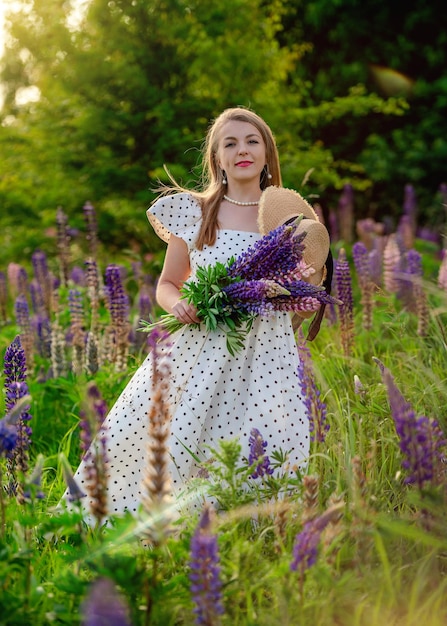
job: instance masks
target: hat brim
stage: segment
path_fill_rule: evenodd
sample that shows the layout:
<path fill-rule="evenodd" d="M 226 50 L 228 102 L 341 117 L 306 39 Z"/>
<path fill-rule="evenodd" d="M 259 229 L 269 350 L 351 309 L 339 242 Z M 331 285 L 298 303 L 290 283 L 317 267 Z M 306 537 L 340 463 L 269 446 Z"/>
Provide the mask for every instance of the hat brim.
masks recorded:
<path fill-rule="evenodd" d="M 271 185 L 263 191 L 259 204 L 258 215 L 258 224 L 261 235 L 264 235 L 293 218 L 302 214 L 305 218 L 319 222 L 318 216 L 312 207 L 299 193 L 294 190 Z"/>

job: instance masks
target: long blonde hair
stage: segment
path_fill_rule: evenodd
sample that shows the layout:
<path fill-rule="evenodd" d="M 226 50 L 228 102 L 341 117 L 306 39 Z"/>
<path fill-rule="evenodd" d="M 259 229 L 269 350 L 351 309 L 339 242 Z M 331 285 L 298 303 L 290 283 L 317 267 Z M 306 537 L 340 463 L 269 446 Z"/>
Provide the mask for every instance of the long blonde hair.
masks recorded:
<path fill-rule="evenodd" d="M 247 122 L 253 125 L 259 132 L 264 142 L 266 150 L 266 166 L 260 174 L 260 186 L 262 190 L 271 185 L 282 186 L 282 181 L 277 146 L 271 129 L 263 119 L 250 109 L 242 107 L 225 109 L 211 124 L 206 135 L 202 151 L 202 162 L 203 166 L 201 190 L 194 190 L 186 189 L 178 185 L 172 179 L 173 187 L 165 188 L 163 193 L 177 191 L 191 193 L 198 201 L 201 206 L 203 219 L 196 244 L 197 248 L 201 249 L 206 245 L 211 245 L 215 244 L 218 227 L 217 215 L 226 190 L 223 180 L 222 173 L 218 165 L 216 155 L 222 127 L 229 121 Z"/>

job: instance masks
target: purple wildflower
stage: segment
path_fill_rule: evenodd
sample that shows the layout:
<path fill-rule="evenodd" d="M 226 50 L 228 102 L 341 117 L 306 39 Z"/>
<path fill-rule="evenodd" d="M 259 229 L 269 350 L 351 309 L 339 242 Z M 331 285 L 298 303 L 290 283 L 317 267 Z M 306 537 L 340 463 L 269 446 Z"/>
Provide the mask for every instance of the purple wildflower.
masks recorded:
<path fill-rule="evenodd" d="M 16 336 L 5 352 L 4 363 L 5 386 L 7 386 L 13 382 L 22 382 L 26 380 L 26 359 L 21 343 L 20 336 Z"/>
<path fill-rule="evenodd" d="M 416 483 L 419 489 L 423 489 L 426 484 L 432 484 L 437 476 L 440 465 L 445 461 L 447 441 L 438 423 L 435 419 L 424 416 L 417 416 L 411 406 L 404 398 L 397 386 L 389 370 L 383 366 L 382 375 L 383 381 L 387 388 L 391 410 L 396 430 L 400 440 L 400 448 L 404 458 L 401 464 L 407 474 L 406 483 Z"/>
<path fill-rule="evenodd" d="M 32 254 L 32 261 L 35 278 L 40 285 L 42 289 L 46 311 L 50 315 L 52 307 L 51 305 L 53 286 L 53 277 L 49 270 L 46 254 L 42 251 L 38 250 Z"/>
<path fill-rule="evenodd" d="M 396 268 L 395 281 L 397 297 L 402 300 L 406 308 L 413 313 L 417 313 L 418 303 L 418 297 L 421 291 L 422 265 L 421 255 L 416 250 L 412 249 L 406 252 L 402 255 L 399 268 Z"/>
<path fill-rule="evenodd" d="M 318 518 L 306 522 L 303 529 L 295 538 L 293 550 L 293 559 L 290 568 L 293 571 L 298 571 L 302 574 L 313 565 L 315 564 L 318 554 L 318 547 L 320 542 L 322 529 L 317 526 Z"/>
<path fill-rule="evenodd" d="M 270 464 L 270 460 L 266 452 L 267 442 L 263 440 L 262 436 L 259 430 L 253 427 L 250 432 L 250 438 L 249 440 L 250 450 L 248 462 L 250 466 L 256 463 L 256 467 L 254 471 L 251 475 L 253 479 L 273 474 L 273 469 Z"/>
<path fill-rule="evenodd" d="M 39 282 L 35 278 L 30 282 L 29 289 L 33 311 L 38 314 L 42 314 L 45 310 L 45 306 L 43 293 L 42 288 Z"/>
<path fill-rule="evenodd" d="M 283 224 L 263 237 L 245 251 L 229 266 L 228 275 L 232 278 L 238 277 L 249 280 L 269 279 L 276 280 L 282 279 L 294 273 L 303 255 L 304 248 L 303 239 L 307 233 L 303 232 L 294 237 L 295 226 Z"/>
<path fill-rule="evenodd" d="M 71 268 L 70 279 L 75 285 L 82 287 L 85 286 L 86 281 L 85 272 L 82 268 L 78 266 L 75 266 Z"/>
<path fill-rule="evenodd" d="M 17 336 L 6 350 L 4 361 L 4 373 L 5 379 L 4 384 L 6 396 L 6 408 L 10 413 L 18 409 L 16 424 L 17 439 L 16 444 L 8 457 L 9 489 L 11 494 L 17 494 L 21 502 L 23 493 L 22 486 L 17 481 L 17 471 L 25 475 L 29 468 L 29 456 L 28 451 L 31 441 L 32 430 L 28 423 L 32 417 L 29 412 L 28 393 L 28 386 L 26 382 L 26 361 L 25 352 L 21 344 L 19 335 Z"/>
<path fill-rule="evenodd" d="M 353 259 L 357 274 L 359 285 L 361 292 L 361 299 L 363 307 L 363 326 L 365 330 L 370 330 L 372 327 L 373 296 L 375 285 L 372 279 L 371 264 L 371 257 L 365 245 L 360 242 L 356 242 L 352 249 Z"/>
<path fill-rule="evenodd" d="M 28 386 L 26 382 L 26 359 L 25 352 L 21 344 L 20 338 L 18 335 L 6 350 L 4 360 L 4 373 L 5 379 L 4 384 L 6 395 L 6 408 L 8 411 L 12 409 L 20 399 L 28 395 Z M 29 448 L 31 428 L 25 424 L 32 419 L 28 411 L 29 405 L 21 408 L 20 420 L 18 420 L 19 444 L 22 448 Z"/>
<path fill-rule="evenodd" d="M 32 364 L 33 356 L 33 346 L 34 342 L 31 324 L 30 312 L 27 299 L 24 294 L 19 294 L 16 299 L 14 307 L 15 316 L 17 325 L 20 331 L 21 345 L 27 357 L 28 363 Z"/>
<path fill-rule="evenodd" d="M 224 610 L 222 603 L 220 572 L 220 561 L 218 551 L 217 536 L 211 533 L 212 519 L 212 508 L 208 505 L 204 509 L 195 532 L 191 540 L 190 577 L 191 584 L 190 588 L 195 604 L 196 625 L 215 626 L 219 623 L 219 615 L 223 614 Z"/>
<path fill-rule="evenodd" d="M 342 247 L 335 265 L 335 271 L 334 271 L 337 294 L 341 302 L 339 309 L 340 322 L 341 340 L 343 351 L 346 356 L 350 355 L 352 351 L 354 340 L 354 326 L 353 303 L 352 281 L 349 264 L 346 255 L 345 251 Z"/>
<path fill-rule="evenodd" d="M 85 482 L 86 488 L 91 498 L 90 504 L 92 513 L 99 523 L 107 515 L 107 466 L 108 462 L 107 453 L 107 430 L 103 423 L 107 412 L 107 407 L 95 383 L 91 381 L 87 388 L 87 396 L 81 414 L 80 429 L 81 449 L 84 453 L 84 459 Z"/>
<path fill-rule="evenodd" d="M 105 277 L 105 285 L 109 308 L 113 322 L 118 324 L 127 319 L 129 302 L 128 297 L 125 291 L 122 278 L 122 269 L 116 265 L 110 265 L 106 268 Z"/>
<path fill-rule="evenodd" d="M 81 609 L 82 619 L 81 626 L 130 626 L 129 610 L 123 597 L 118 592 L 115 585 L 110 579 L 104 578 L 99 578 L 91 584 L 86 598 L 82 604 Z"/>
<path fill-rule="evenodd" d="M 364 285 L 370 281 L 370 267 L 369 254 L 367 249 L 365 245 L 361 242 L 356 242 L 353 246 L 352 251 L 354 264 L 357 272 L 360 286 Z"/>
<path fill-rule="evenodd" d="M 23 333 L 29 334 L 30 330 L 31 323 L 30 318 L 30 312 L 27 299 L 25 295 L 21 294 L 16 298 L 14 310 L 15 310 L 16 322 L 18 326 Z"/>
<path fill-rule="evenodd" d="M 330 427 L 326 419 L 327 410 L 326 405 L 321 399 L 321 393 L 316 384 L 311 355 L 301 328 L 298 330 L 298 340 L 297 344 L 300 361 L 298 368 L 298 376 L 307 416 L 309 420 L 310 432 L 311 441 L 324 442 L 326 434 Z"/>
<path fill-rule="evenodd" d="M 284 285 L 270 279 L 260 279 L 258 280 L 244 280 L 230 284 L 222 289 L 228 295 L 229 304 L 243 311 L 260 315 L 267 315 L 273 311 L 316 311 L 321 303 L 334 301 L 332 297 L 327 294 L 325 290 L 301 280 L 297 280 L 290 282 L 285 281 Z"/>
<path fill-rule="evenodd" d="M 302 575 L 316 562 L 318 554 L 318 549 L 322 534 L 328 524 L 340 518 L 340 512 L 343 507 L 343 502 L 338 502 L 330 507 L 323 513 L 319 516 L 311 519 L 305 523 L 301 532 L 296 535 L 293 550 L 293 558 L 290 567 L 291 571 L 298 571 Z"/>
<path fill-rule="evenodd" d="M 17 428 L 12 424 L 10 424 L 6 418 L 0 419 L 0 457 L 3 453 L 5 456 L 9 456 L 14 450 L 17 444 L 18 435 L 17 434 Z"/>
<path fill-rule="evenodd" d="M 112 359 L 118 371 L 124 370 L 127 365 L 127 356 L 129 344 L 129 324 L 128 320 L 129 308 L 129 300 L 124 288 L 122 276 L 122 269 L 115 265 L 109 265 L 106 269 L 105 280 L 105 284 L 108 306 L 111 316 L 114 339 L 114 352 Z"/>

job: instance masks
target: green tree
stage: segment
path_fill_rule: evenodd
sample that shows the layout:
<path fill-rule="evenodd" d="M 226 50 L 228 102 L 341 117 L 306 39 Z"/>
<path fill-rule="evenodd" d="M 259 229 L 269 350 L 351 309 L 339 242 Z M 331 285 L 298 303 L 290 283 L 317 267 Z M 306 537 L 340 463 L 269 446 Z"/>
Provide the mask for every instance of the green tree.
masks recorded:
<path fill-rule="evenodd" d="M 73 28 L 67 20 L 70 5 L 63 0 L 24 0 L 19 11 L 10 15 L 10 38 L 2 65 L 2 79 L 6 92 L 0 143 L 7 151 L 7 158 L 1 165 L 0 201 L 10 210 L 11 220 L 22 214 L 47 223 L 59 204 L 72 214 L 87 200 L 101 204 L 103 234 L 120 246 L 131 238 L 148 236 L 143 207 L 152 197 L 150 191 L 165 162 L 186 185 L 196 175 L 200 143 L 210 120 L 226 106 L 249 105 L 266 118 L 276 133 L 282 158 L 285 183 L 298 189 L 308 173 L 312 172 L 304 193 L 320 192 L 329 187 L 339 190 L 346 181 L 364 190 L 372 184 L 356 160 L 356 155 L 326 140 L 324 134 L 332 124 L 343 123 L 348 127 L 374 112 L 378 116 L 402 112 L 401 100 L 385 99 L 347 81 L 344 91 L 327 90 L 321 99 L 315 97 L 313 82 L 304 69 L 310 58 L 306 37 L 297 25 L 286 24 L 293 17 L 287 0 L 275 0 L 268 4 L 260 0 L 151 0 L 91 0 L 80 28 Z M 31 85 L 41 93 L 38 101 L 23 104 L 18 97 Z M 316 94 L 320 85 L 316 76 Z"/>
<path fill-rule="evenodd" d="M 310 45 L 310 51 L 298 69 L 299 79 L 312 84 L 308 99 L 314 104 L 344 96 L 349 89 L 362 84 L 369 93 L 389 98 L 404 96 L 408 102 L 408 107 L 401 116 L 384 116 L 375 107 L 352 123 L 352 116 L 334 117 L 327 116 L 320 126 L 320 137 L 325 146 L 330 146 L 335 160 L 354 160 L 364 168 L 367 179 L 375 182 L 368 198 L 379 212 L 390 206 L 399 212 L 402 200 L 404 184 L 411 183 L 416 187 L 426 214 L 430 219 L 430 206 L 440 184 L 445 181 L 445 163 L 447 156 L 447 120 L 445 114 L 447 99 L 447 15 L 443 1 L 409 0 L 403 4 L 397 1 L 369 0 L 314 0 L 310 2 L 286 0 L 287 8 L 283 18 L 282 44 L 287 46 L 305 33 Z"/>

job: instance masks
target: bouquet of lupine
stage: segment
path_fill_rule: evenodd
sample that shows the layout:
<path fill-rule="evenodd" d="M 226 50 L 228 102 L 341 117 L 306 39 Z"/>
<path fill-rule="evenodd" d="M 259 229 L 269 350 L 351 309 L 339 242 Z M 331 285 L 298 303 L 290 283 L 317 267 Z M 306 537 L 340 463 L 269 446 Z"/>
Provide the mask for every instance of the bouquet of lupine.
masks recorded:
<path fill-rule="evenodd" d="M 296 234 L 297 227 L 303 216 L 299 216 L 293 223 L 282 225 L 264 236 L 239 256 L 224 263 L 217 262 L 212 265 L 199 267 L 194 280 L 186 281 L 181 290 L 183 297 L 196 307 L 198 316 L 205 325 L 207 331 L 223 330 L 226 335 L 226 342 L 229 353 L 233 355 L 244 347 L 244 338 L 251 328 L 256 315 L 268 316 L 277 311 L 300 312 L 314 312 L 324 303 L 340 303 L 337 299 L 328 295 L 322 286 L 313 285 L 303 280 L 312 271 L 304 265 L 303 256 L 305 231 Z M 159 321 L 152 323 L 142 320 L 140 331 L 151 332 L 156 326 L 163 326 L 170 334 L 184 326 L 171 313 L 160 316 Z"/>

